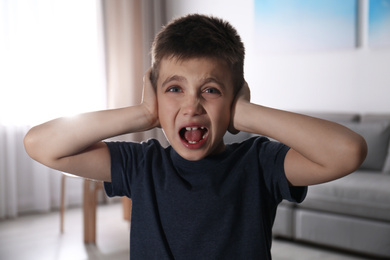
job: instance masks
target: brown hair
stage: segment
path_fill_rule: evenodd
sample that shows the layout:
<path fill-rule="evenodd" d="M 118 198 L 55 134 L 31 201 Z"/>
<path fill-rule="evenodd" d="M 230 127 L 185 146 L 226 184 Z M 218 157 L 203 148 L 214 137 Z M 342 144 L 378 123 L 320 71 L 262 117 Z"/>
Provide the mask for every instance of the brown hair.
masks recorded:
<path fill-rule="evenodd" d="M 163 58 L 170 58 L 174 57 L 180 60 L 203 57 L 210 58 L 217 58 L 227 63 L 231 70 L 234 88 L 235 92 L 238 91 L 244 82 L 244 74 L 243 70 L 244 64 L 245 49 L 240 37 L 234 27 L 227 22 L 214 17 L 197 14 L 192 14 L 174 20 L 164 27 L 155 37 L 152 48 L 152 67 L 151 80 L 154 87 L 156 88 L 160 63 Z"/>

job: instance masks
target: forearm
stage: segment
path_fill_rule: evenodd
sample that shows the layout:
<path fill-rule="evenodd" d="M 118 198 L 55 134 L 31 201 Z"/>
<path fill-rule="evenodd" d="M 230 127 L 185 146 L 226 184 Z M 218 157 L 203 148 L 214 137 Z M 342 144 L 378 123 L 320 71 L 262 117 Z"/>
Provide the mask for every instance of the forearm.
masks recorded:
<path fill-rule="evenodd" d="M 26 150 L 32 158 L 46 165 L 51 165 L 55 160 L 76 154 L 82 151 L 98 142 L 107 138 L 127 133 L 143 131 L 154 127 L 154 123 L 145 111 L 143 107 L 140 105 L 136 106 L 113 110 L 106 110 L 82 114 L 74 117 L 56 119 L 34 127 L 28 132 L 25 138 L 25 144 Z"/>
<path fill-rule="evenodd" d="M 310 144 L 334 148 L 328 144 L 338 143 L 342 140 L 348 142 L 349 139 L 355 139 L 357 135 L 355 133 L 340 125 L 335 123 L 291 112 L 275 109 L 254 104 L 249 102 L 244 104 L 238 112 L 235 127 L 239 130 L 267 136 L 277 140 L 295 149 L 304 152 L 307 148 L 312 153 Z"/>
<path fill-rule="evenodd" d="M 237 113 L 235 117 L 235 128 L 239 130 L 260 134 L 273 138 L 285 144 L 290 147 L 309 161 L 316 165 L 313 169 L 323 176 L 318 176 L 317 180 L 309 181 L 308 183 L 322 182 L 337 178 L 349 173 L 360 166 L 366 155 L 366 145 L 364 139 L 359 135 L 341 125 L 328 121 L 299 114 L 274 109 L 257 105 L 247 102 L 242 102 L 236 106 Z"/>

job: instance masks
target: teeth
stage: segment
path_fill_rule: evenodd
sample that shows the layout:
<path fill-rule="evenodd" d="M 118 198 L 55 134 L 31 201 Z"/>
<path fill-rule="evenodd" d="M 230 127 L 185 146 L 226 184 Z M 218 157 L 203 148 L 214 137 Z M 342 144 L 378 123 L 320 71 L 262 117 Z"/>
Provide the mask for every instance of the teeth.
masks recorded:
<path fill-rule="evenodd" d="M 185 127 L 185 130 L 188 131 L 194 131 L 199 129 L 203 130 L 206 128 L 202 126 L 203 127 Z M 190 144 L 195 144 L 199 142 L 197 141 L 188 141 L 190 140 L 186 141 Z M 201 140 L 203 140 L 205 137 L 206 139 L 207 133 L 203 133 L 205 134 L 203 135 Z"/>
<path fill-rule="evenodd" d="M 200 128 L 196 127 L 186 127 L 185 129 L 188 131 L 194 130 L 198 130 Z M 204 127 L 200 127 L 201 131 L 202 130 L 206 129 Z"/>

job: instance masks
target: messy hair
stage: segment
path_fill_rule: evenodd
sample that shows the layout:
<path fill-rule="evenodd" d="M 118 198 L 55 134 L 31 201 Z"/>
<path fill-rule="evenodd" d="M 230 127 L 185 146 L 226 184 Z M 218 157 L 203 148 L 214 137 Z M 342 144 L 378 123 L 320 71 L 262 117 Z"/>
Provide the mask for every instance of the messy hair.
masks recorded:
<path fill-rule="evenodd" d="M 174 20 L 165 26 L 155 37 L 152 47 L 152 67 L 151 80 L 154 87 L 156 87 L 159 74 L 159 66 L 163 58 L 175 58 L 179 60 L 184 60 L 192 58 L 217 58 L 226 63 L 230 68 L 235 92 L 240 89 L 244 81 L 244 74 L 243 70 L 244 64 L 245 49 L 240 37 L 234 27 L 227 22 L 215 17 L 208 16 L 197 14 L 192 14 Z"/>

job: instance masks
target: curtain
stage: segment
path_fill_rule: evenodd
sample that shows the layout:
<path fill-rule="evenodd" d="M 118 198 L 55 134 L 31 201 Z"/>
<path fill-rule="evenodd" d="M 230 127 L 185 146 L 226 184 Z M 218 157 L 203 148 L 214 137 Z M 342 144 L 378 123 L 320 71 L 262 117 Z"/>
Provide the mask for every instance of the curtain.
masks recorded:
<path fill-rule="evenodd" d="M 60 179 L 61 175 L 56 171 L 42 165 L 34 161 L 25 153 L 23 143 L 23 137 L 30 127 L 24 126 L 9 126 L 0 125 L 0 214 L 0 218 L 16 217 L 20 214 L 31 212 L 47 212 L 54 208 L 59 208 L 60 200 Z M 82 184 L 81 179 L 72 178 L 67 181 L 66 192 L 66 201 L 67 205 L 80 205 L 82 196 Z"/>
<path fill-rule="evenodd" d="M 108 0 L 102 0 L 105 34 L 106 57 L 107 83 L 107 99 L 109 108 L 116 108 L 139 104 L 142 97 L 143 75 L 151 65 L 150 49 L 155 35 L 165 23 L 165 0 L 135 0 L 131 1 L 123 0 L 112 1 Z M 150 138 L 157 138 L 164 145 L 168 145 L 165 137 L 160 129 L 154 129 L 147 132 L 125 135 L 114 139 L 133 141 L 141 141 Z"/>
<path fill-rule="evenodd" d="M 31 126 L 54 118 L 94 110 L 105 109 L 106 103 L 103 37 L 101 19 L 101 3 L 97 0 L 0 0 L 0 194 L 0 218 L 15 217 L 19 214 L 34 211 L 47 211 L 60 206 L 60 182 L 61 174 L 30 159 L 24 150 L 23 137 Z M 66 205 L 80 205 L 82 201 L 82 179 L 68 177 L 66 185 Z"/>
<path fill-rule="evenodd" d="M 83 112 L 138 104 L 141 100 L 144 74 L 150 65 L 150 49 L 154 36 L 165 22 L 165 0 L 117 0 L 113 1 L 105 0 L 0 0 L 0 97 L 0 218 L 15 217 L 22 213 L 41 211 L 45 212 L 59 207 L 61 174 L 38 163 L 29 158 L 23 147 L 23 137 L 31 126 L 57 117 L 74 115 Z M 82 205 L 82 180 L 78 178 L 66 178 L 66 205 Z M 148 132 L 122 136 L 115 139 L 139 141 L 153 137 L 159 139 L 163 145 L 168 145 L 160 129 L 155 129 Z"/>

